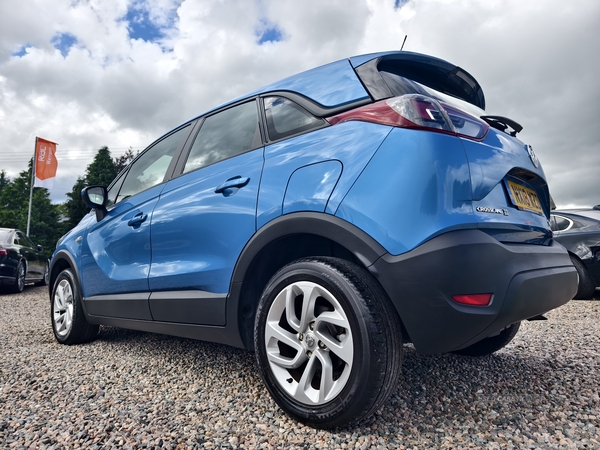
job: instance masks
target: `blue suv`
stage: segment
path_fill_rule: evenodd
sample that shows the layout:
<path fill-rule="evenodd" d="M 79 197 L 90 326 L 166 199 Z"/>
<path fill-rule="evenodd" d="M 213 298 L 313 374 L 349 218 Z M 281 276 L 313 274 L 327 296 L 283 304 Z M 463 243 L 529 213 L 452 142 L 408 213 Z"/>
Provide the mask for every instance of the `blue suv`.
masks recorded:
<path fill-rule="evenodd" d="M 94 210 L 59 241 L 50 266 L 51 320 L 57 341 L 69 345 L 93 340 L 100 324 L 211 341 L 254 350 L 259 370 L 269 392 L 287 414 L 312 426 L 328 428 L 352 424 L 378 409 L 394 389 L 401 370 L 403 343 L 410 342 L 423 354 L 450 352 L 474 356 L 490 354 L 511 342 L 522 320 L 541 318 L 542 314 L 567 302 L 577 290 L 577 275 L 565 249 L 554 241 L 549 227 L 550 197 L 544 173 L 532 149 L 514 137 L 523 127 L 507 117 L 485 115 L 485 97 L 477 81 L 461 68 L 434 57 L 406 52 L 383 52 L 341 60 L 279 81 L 203 114 L 170 131 L 143 151 L 108 187 L 90 186 L 82 191 L 84 201 Z"/>

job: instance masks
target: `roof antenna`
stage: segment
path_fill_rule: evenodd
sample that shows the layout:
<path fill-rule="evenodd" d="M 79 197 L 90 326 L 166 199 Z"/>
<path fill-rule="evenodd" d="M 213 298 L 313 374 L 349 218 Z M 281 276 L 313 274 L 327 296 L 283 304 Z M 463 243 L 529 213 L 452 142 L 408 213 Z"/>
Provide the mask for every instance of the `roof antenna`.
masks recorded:
<path fill-rule="evenodd" d="M 400 51 L 402 51 L 405 43 L 407 39 L 407 35 L 405 35 Z"/>

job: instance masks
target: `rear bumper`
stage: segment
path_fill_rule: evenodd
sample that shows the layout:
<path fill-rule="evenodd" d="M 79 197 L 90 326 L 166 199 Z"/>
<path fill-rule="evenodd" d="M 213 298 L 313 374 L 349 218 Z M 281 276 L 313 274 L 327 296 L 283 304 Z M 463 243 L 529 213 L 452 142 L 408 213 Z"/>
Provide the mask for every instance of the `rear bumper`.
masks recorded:
<path fill-rule="evenodd" d="M 13 275 L 12 277 L 8 276 L 0 276 L 0 284 L 14 284 L 15 280 L 15 278 Z"/>
<path fill-rule="evenodd" d="M 444 234 L 429 241 L 412 251 L 399 256 L 384 255 L 371 268 L 372 273 L 376 276 L 392 300 L 414 345 L 419 352 L 428 354 L 447 352 L 465 347 L 494 334 L 511 324 L 546 312 L 567 303 L 577 291 L 577 275 L 566 250 L 554 241 L 548 246 L 521 244 L 503 244 L 479 230 L 463 230 Z M 451 299 L 453 294 L 493 293 L 493 299 L 489 306 L 481 307 L 460 305 Z"/>
<path fill-rule="evenodd" d="M 16 272 L 16 264 L 15 266 L 8 264 L 2 263 L 0 266 L 0 284 L 12 284 L 15 282 Z"/>

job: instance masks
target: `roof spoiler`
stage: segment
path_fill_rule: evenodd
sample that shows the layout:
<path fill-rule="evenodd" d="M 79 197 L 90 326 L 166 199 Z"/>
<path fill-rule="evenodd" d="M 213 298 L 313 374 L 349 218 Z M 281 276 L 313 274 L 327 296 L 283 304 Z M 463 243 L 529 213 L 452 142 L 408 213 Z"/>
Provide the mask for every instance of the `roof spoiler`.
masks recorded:
<path fill-rule="evenodd" d="M 409 52 L 394 52 L 382 55 L 374 55 L 374 58 L 355 67 L 357 73 L 375 101 L 391 97 L 391 93 L 379 74 L 379 70 L 384 70 L 412 80 L 439 91 L 464 100 L 480 108 L 485 110 L 485 98 L 482 90 L 475 78 L 463 69 L 448 62 L 431 56 Z"/>

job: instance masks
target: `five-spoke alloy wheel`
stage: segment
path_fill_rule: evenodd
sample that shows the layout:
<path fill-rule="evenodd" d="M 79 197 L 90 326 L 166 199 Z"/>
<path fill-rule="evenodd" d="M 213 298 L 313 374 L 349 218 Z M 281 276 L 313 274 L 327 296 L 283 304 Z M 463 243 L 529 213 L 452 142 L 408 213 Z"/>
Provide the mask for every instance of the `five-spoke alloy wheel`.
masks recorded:
<path fill-rule="evenodd" d="M 346 425 L 358 421 L 380 407 L 391 392 L 399 377 L 402 353 L 400 322 L 396 312 L 385 293 L 368 272 L 354 264 L 340 259 L 323 257 L 298 260 L 286 266 L 274 275 L 264 290 L 257 313 L 255 324 L 255 348 L 262 377 L 270 393 L 283 410 L 295 418 L 316 427 L 329 428 Z"/>

